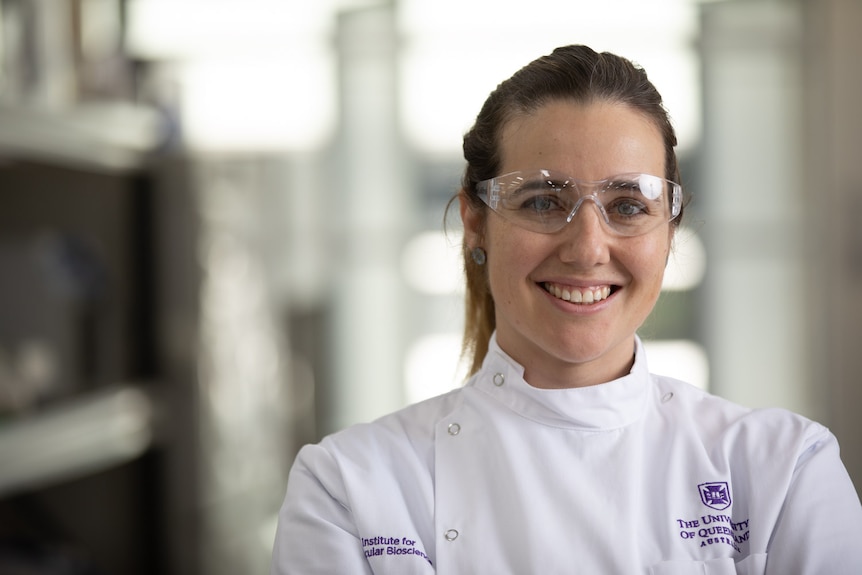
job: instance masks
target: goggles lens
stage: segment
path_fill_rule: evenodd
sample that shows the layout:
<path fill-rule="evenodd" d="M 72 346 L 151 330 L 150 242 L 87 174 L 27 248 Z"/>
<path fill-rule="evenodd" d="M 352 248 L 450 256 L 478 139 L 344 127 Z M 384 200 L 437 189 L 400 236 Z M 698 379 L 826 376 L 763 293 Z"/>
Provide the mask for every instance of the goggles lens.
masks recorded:
<path fill-rule="evenodd" d="M 634 236 L 644 234 L 677 217 L 682 207 L 682 189 L 679 184 L 657 176 L 635 173 L 618 175 L 604 180 L 591 182 L 580 181 L 550 170 L 534 170 L 509 173 L 477 183 L 478 196 L 496 213 L 522 228 L 539 233 L 556 233 L 572 220 L 585 200 L 591 200 L 596 204 L 604 222 L 615 233 L 625 236 Z"/>

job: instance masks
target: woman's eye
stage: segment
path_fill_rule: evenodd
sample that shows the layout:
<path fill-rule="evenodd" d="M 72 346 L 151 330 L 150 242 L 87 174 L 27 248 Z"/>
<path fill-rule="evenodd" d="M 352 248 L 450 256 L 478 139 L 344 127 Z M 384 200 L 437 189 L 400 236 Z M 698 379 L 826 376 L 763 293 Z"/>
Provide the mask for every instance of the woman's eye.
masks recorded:
<path fill-rule="evenodd" d="M 522 202 L 521 207 L 522 209 L 526 209 L 538 212 L 543 212 L 553 210 L 559 208 L 559 202 L 555 197 L 547 195 L 537 195 L 526 199 Z"/>
<path fill-rule="evenodd" d="M 612 207 L 612 212 L 624 217 L 632 217 L 647 213 L 647 208 L 642 203 L 632 200 L 622 200 L 614 203 Z"/>

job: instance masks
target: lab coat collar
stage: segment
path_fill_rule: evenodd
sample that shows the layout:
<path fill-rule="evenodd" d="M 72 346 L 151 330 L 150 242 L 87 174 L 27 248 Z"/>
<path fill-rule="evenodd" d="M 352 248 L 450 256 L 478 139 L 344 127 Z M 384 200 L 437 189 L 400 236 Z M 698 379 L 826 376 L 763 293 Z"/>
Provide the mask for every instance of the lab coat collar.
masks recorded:
<path fill-rule="evenodd" d="M 494 333 L 489 343 L 489 349 L 480 371 L 474 376 L 469 384 L 490 395 L 495 399 L 526 418 L 551 426 L 577 429 L 608 430 L 620 428 L 637 420 L 643 414 L 650 391 L 650 378 L 643 343 L 635 336 L 635 362 L 629 374 L 607 383 L 580 388 L 550 390 L 533 387 L 524 380 L 524 369 L 499 347 Z"/>

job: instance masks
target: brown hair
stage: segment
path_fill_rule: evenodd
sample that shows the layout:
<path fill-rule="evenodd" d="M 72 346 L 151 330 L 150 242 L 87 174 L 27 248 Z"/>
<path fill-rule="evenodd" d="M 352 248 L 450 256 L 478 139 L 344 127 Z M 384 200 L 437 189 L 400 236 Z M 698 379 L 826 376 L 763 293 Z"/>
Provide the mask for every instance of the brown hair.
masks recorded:
<path fill-rule="evenodd" d="M 487 98 L 473 126 L 463 138 L 463 153 L 467 163 L 461 182 L 461 192 L 473 209 L 484 215 L 486 207 L 477 194 L 477 183 L 499 175 L 500 163 L 499 140 L 504 127 L 512 118 L 531 114 L 550 101 L 564 100 L 582 103 L 601 101 L 624 104 L 650 118 L 660 130 L 665 146 L 665 178 L 680 183 L 679 169 L 675 151 L 677 139 L 660 94 L 649 80 L 645 71 L 625 58 L 607 52 L 598 53 L 586 46 L 574 45 L 557 48 L 551 53 L 532 62 L 501 83 Z M 470 375 L 478 371 L 487 352 L 489 341 L 495 327 L 495 307 L 485 269 L 473 261 L 466 244 L 463 249 L 466 278 L 465 327 L 462 354 L 471 359 Z M 672 222 L 678 226 L 681 215 Z"/>

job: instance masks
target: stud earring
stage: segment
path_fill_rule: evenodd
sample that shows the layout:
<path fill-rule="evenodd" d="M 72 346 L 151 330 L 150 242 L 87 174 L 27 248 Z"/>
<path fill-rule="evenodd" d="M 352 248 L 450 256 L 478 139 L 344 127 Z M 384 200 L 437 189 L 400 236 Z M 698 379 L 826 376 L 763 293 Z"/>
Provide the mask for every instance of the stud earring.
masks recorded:
<path fill-rule="evenodd" d="M 486 263 L 486 253 L 484 249 L 480 247 L 476 247 L 472 249 L 470 254 L 472 259 L 477 265 L 481 266 Z"/>

